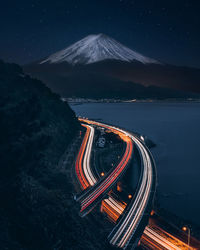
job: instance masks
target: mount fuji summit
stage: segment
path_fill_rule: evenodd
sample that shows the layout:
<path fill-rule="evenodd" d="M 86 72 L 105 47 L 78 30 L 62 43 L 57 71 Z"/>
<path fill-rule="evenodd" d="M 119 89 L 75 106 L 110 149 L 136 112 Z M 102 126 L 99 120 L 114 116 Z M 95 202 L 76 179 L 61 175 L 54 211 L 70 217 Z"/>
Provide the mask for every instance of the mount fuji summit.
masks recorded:
<path fill-rule="evenodd" d="M 200 93 L 200 70 L 196 69 L 171 65 L 147 57 L 123 45 L 109 36 L 102 34 L 90 35 L 78 41 L 66 48 L 36 62 L 23 66 L 25 72 L 41 80 L 55 92 L 64 97 L 104 98 L 129 99 L 138 99 L 140 98 L 163 99 L 189 96 L 184 92 L 196 92 Z"/>
<path fill-rule="evenodd" d="M 144 56 L 132 50 L 106 35 L 102 34 L 98 34 L 96 35 L 90 35 L 73 44 L 65 49 L 62 50 L 51 55 L 44 60 L 40 62 L 40 64 L 47 63 L 58 63 L 67 62 L 73 65 L 80 64 L 89 64 L 105 60 L 110 59 L 128 62 L 135 61 L 140 62 L 144 64 L 151 63 L 160 63 L 153 59 Z"/>

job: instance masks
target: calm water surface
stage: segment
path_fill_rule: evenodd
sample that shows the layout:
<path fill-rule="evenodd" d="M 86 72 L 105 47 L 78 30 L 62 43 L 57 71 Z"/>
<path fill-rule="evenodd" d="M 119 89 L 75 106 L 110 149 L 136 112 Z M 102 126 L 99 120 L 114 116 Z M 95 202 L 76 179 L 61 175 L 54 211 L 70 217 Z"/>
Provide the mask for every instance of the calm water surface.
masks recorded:
<path fill-rule="evenodd" d="M 158 176 L 158 192 L 161 205 L 176 214 L 195 222 L 200 225 L 200 141 L 200 103 L 115 103 L 87 103 L 89 104 L 71 105 L 76 114 L 87 117 L 91 119 L 102 119 L 102 121 L 123 127 L 133 131 L 138 132 L 147 136 L 157 144 L 156 148 L 151 150 L 156 161 Z"/>

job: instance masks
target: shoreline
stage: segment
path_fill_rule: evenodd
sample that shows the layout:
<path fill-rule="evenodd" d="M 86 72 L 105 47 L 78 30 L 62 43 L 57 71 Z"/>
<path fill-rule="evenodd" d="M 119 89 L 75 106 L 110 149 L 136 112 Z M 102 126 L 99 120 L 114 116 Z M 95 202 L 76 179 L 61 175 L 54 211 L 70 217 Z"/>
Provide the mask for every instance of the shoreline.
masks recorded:
<path fill-rule="evenodd" d="M 64 102 L 68 102 L 68 103 L 77 105 L 89 103 L 200 103 L 200 99 L 194 99 L 190 98 L 186 99 L 171 99 L 173 98 L 167 99 L 134 99 L 130 100 L 114 99 L 97 99 L 79 98 L 65 98 L 61 97 L 61 100 Z"/>

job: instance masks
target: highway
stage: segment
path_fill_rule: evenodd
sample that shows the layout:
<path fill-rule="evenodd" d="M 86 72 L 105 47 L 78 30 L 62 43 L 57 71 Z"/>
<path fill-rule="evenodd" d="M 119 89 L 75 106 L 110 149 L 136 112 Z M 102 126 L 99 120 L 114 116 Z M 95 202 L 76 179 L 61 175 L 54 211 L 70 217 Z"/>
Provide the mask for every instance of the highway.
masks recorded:
<path fill-rule="evenodd" d="M 93 127 L 88 125 L 85 125 L 81 124 L 84 126 L 88 126 L 86 127 L 90 129 L 90 133 L 87 145 L 85 152 L 83 163 L 83 171 L 88 182 L 89 182 L 90 186 L 93 186 L 97 181 L 93 173 L 92 172 L 90 163 L 91 155 L 92 146 L 94 137 L 94 129 Z"/>
<path fill-rule="evenodd" d="M 189 249 L 191 250 L 195 248 L 190 247 L 186 244 L 177 238 L 173 236 L 157 226 L 153 225 L 147 225 L 145 229 L 143 234 L 141 238 L 141 243 L 145 248 L 150 249 L 171 250 L 185 250 Z M 117 221 L 119 217 L 123 212 L 125 208 L 124 204 L 120 202 L 116 199 L 114 199 L 111 197 L 107 198 L 109 199 L 105 199 L 102 203 L 102 207 L 103 207 L 102 211 L 107 213 L 109 217 L 110 218 L 115 222 Z"/>
<path fill-rule="evenodd" d="M 139 138 L 128 132 L 110 125 L 83 119 L 79 119 L 80 121 L 97 126 L 106 128 L 119 135 L 126 143 L 126 150 L 120 162 L 115 169 L 110 172 L 105 177 L 98 181 L 93 174 L 90 164 L 91 152 L 94 135 L 94 128 L 89 125 L 82 124 L 87 130 L 80 149 L 76 164 L 77 175 L 80 179 L 81 186 L 85 189 L 85 185 L 94 187 L 86 190 L 87 192 L 82 196 L 86 198 L 81 201 L 81 212 L 93 203 L 99 196 L 101 201 L 104 197 L 102 194 L 107 194 L 111 188 L 122 175 L 121 175 L 126 167 L 133 153 L 133 141 L 139 151 L 141 158 L 142 173 L 140 182 L 137 190 L 129 205 L 119 201 L 110 195 L 102 201 L 101 210 L 107 213 L 114 223 L 118 222 L 108 237 L 109 242 L 114 246 L 125 249 L 129 244 L 140 224 L 142 218 L 145 214 L 148 203 L 152 201 L 151 193 L 154 193 L 156 185 L 152 183 L 155 182 L 155 166 L 151 154 Z M 182 249 L 194 249 L 160 228 L 149 225 L 145 229 L 141 239 L 142 244 L 149 249 L 175 250 Z"/>
<path fill-rule="evenodd" d="M 149 152 L 140 140 L 135 136 L 128 132 L 118 128 L 112 126 L 97 122 L 84 119 L 79 119 L 80 121 L 106 128 L 118 134 L 127 144 L 125 153 L 122 159 L 117 167 L 103 181 L 92 190 L 92 192 L 86 193 L 88 195 L 81 202 L 81 213 L 104 192 L 107 193 L 116 181 L 114 180 L 119 179 L 120 175 L 130 159 L 133 152 L 133 142 L 137 147 L 140 153 L 142 162 L 142 176 L 139 187 L 135 195 L 127 209 L 126 208 L 125 214 L 109 235 L 108 239 L 111 244 L 120 248 L 126 248 L 138 227 L 147 207 L 152 189 L 153 177 L 153 170 L 152 161 Z"/>
<path fill-rule="evenodd" d="M 88 125 L 82 124 L 86 129 L 86 133 L 83 140 L 82 145 L 80 149 L 76 164 L 77 168 L 77 177 L 79 177 L 81 186 L 84 190 L 85 185 L 83 184 L 86 184 L 92 186 L 96 184 L 97 180 L 92 171 L 90 163 L 91 153 L 92 149 L 92 145 L 94 137 L 94 129 L 92 126 Z M 115 199 L 113 197 L 109 196 L 109 198 L 104 200 L 104 202 L 109 204 L 110 206 L 111 204 L 115 205 L 114 209 L 117 213 L 116 218 L 120 217 L 119 216 L 123 211 L 125 207 L 125 205 L 124 204 L 119 202 Z M 84 183 L 82 181 L 82 179 L 84 179 Z M 84 156 L 84 157 L 81 156 L 85 155 Z M 106 208 L 106 204 L 105 205 Z"/>
<path fill-rule="evenodd" d="M 97 122 L 81 119 L 79 120 L 91 124 L 109 129 L 115 133 L 119 134 L 121 138 L 126 141 L 127 145 L 126 151 L 120 163 L 111 174 L 107 177 L 103 183 L 102 183 L 81 202 L 81 213 L 86 208 L 101 194 L 105 191 L 106 193 L 114 183 L 116 174 L 119 178 L 121 171 L 121 166 L 123 170 L 124 169 L 133 152 L 133 141 L 138 149 L 141 155 L 142 163 L 142 177 L 140 183 L 140 185 L 134 198 L 127 209 L 126 213 L 112 231 L 108 237 L 110 244 L 122 248 L 126 248 L 138 226 L 143 216 L 145 211 L 148 204 L 149 199 L 152 186 L 153 179 L 153 175 L 152 162 L 149 153 L 145 147 L 140 140 L 130 133 L 121 129 L 112 126 Z"/>
<path fill-rule="evenodd" d="M 186 244 L 175 237 L 171 235 L 163 230 L 157 227 L 153 227 L 150 225 L 145 228 L 141 241 L 146 247 L 148 246 L 152 249 L 154 249 L 156 246 L 156 249 L 167 250 L 191 250 L 195 248 L 190 247 Z"/>
<path fill-rule="evenodd" d="M 153 175 L 152 162 L 148 152 L 144 146 L 140 141 L 140 140 L 131 134 L 127 133 L 132 139 L 135 143 L 135 144 L 138 148 L 141 154 L 142 163 L 143 169 L 142 177 L 140 186 L 137 193 L 135 197 L 132 201 L 128 208 L 128 212 L 126 214 L 121 220 L 108 237 L 111 244 L 121 248 L 126 248 L 129 242 L 137 228 L 143 216 L 149 200 L 151 190 L 153 179 Z"/>
<path fill-rule="evenodd" d="M 116 223 L 118 219 L 123 212 L 127 204 L 124 202 L 119 202 L 117 199 L 113 198 L 110 194 L 109 198 L 103 200 L 101 206 L 101 212 L 106 213 L 108 215 L 109 219 L 115 223 Z"/>
<path fill-rule="evenodd" d="M 86 192 L 82 199 L 79 199 L 81 203 L 81 207 L 80 214 L 85 215 L 89 212 L 92 205 L 97 201 L 101 201 L 117 181 L 122 174 L 123 174 L 126 169 L 131 158 L 133 153 L 133 144 L 131 138 L 124 133 L 124 131 L 120 131 L 111 126 L 110 126 L 87 120 L 79 119 L 82 121 L 95 125 L 106 128 L 119 135 L 126 144 L 126 147 L 125 152 L 121 160 L 117 166 L 110 173 L 105 175 L 102 179 L 102 180 L 97 183 L 96 182 L 95 188 L 90 190 Z"/>
<path fill-rule="evenodd" d="M 81 186 L 81 189 L 86 189 L 91 186 L 92 186 L 96 183 L 96 179 L 92 172 L 90 164 L 91 152 L 94 136 L 94 129 L 93 127 L 88 125 L 82 124 L 86 129 L 86 132 L 82 143 L 76 160 L 75 167 L 77 177 Z"/>
<path fill-rule="evenodd" d="M 141 155 L 143 171 L 142 172 L 142 176 L 140 186 L 134 198 L 128 208 L 127 207 L 128 213 L 126 210 L 126 215 L 122 217 L 120 221 L 112 231 L 108 237 L 110 244 L 122 248 L 126 248 L 138 226 L 143 216 L 149 201 L 153 180 L 153 172 L 152 161 L 148 151 L 141 141 L 135 136 L 121 129 L 111 126 L 97 122 L 92 122 L 94 125 L 105 127 L 123 134 L 123 138 L 128 137 L 134 142 L 138 149 Z M 91 199 L 95 199 L 95 195 L 92 194 L 84 200 L 82 204 L 82 210 L 87 206 Z M 86 122 L 91 123 L 91 121 L 86 120 Z"/>

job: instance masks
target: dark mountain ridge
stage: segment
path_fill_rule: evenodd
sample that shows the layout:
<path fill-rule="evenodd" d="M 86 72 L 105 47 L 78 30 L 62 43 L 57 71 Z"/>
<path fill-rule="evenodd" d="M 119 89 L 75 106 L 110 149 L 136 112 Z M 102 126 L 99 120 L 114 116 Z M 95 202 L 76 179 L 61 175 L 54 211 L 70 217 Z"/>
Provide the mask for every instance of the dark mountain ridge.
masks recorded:
<path fill-rule="evenodd" d="M 191 92 L 196 93 L 200 93 L 200 69 L 170 65 L 148 57 L 128 48 L 115 40 L 103 34 L 91 35 L 84 38 L 68 47 L 34 63 L 28 65 L 24 65 L 24 70 L 33 76 L 44 81 L 46 85 L 64 97 L 91 97 L 96 98 L 97 94 L 90 90 L 91 84 L 87 83 L 85 79 L 91 83 L 91 79 L 98 93 L 102 92 L 100 98 L 107 98 L 107 93 L 103 80 L 106 81 L 106 85 L 112 92 L 108 95 L 112 98 L 124 99 L 125 98 L 149 99 L 154 98 L 162 99 L 171 98 L 185 98 L 194 96 Z M 84 89 L 84 86 L 88 93 L 82 92 L 79 89 Z M 149 88 L 142 88 L 142 86 L 154 86 Z M 116 91 L 120 85 L 121 92 Z M 137 91 L 138 83 L 141 87 Z M 155 94 L 152 93 L 152 89 L 155 89 Z M 74 83 L 70 82 L 73 77 Z M 92 79 L 88 78 L 91 74 Z M 158 88 L 164 88 L 160 91 Z M 75 87 L 71 90 L 72 85 Z M 126 93 L 128 88 L 129 93 Z M 133 87 L 131 89 L 131 82 Z"/>
<path fill-rule="evenodd" d="M 55 92 L 60 94 L 63 97 L 97 98 L 98 99 L 104 98 L 127 99 L 163 99 L 176 98 L 180 99 L 191 98 L 199 98 L 198 94 L 193 93 L 185 88 L 181 90 L 172 87 L 164 86 L 155 86 L 154 82 L 158 82 L 157 79 L 161 82 L 161 77 L 158 73 L 151 77 L 153 70 L 153 64 L 144 65 L 140 63 L 133 62 L 131 63 L 112 60 L 103 61 L 86 65 L 77 65 L 73 66 L 67 62 L 52 64 L 45 63 L 43 64 L 31 64 L 24 67 L 25 71 L 35 77 L 42 80 L 43 82 Z M 176 82 L 176 78 L 174 76 L 172 83 Z M 133 67 L 136 70 L 135 74 L 133 74 L 134 70 L 130 69 Z M 147 67 L 145 71 L 139 67 Z M 169 70 L 169 74 L 173 75 L 173 71 Z M 131 79 L 132 75 L 135 79 L 135 83 Z M 139 76 L 139 69 L 141 72 L 141 76 Z M 163 65 L 160 65 L 162 71 Z"/>
<path fill-rule="evenodd" d="M 120 79 L 124 81 L 136 82 L 141 84 L 145 86 L 149 86 L 151 85 L 159 87 L 169 88 L 179 90 L 191 92 L 195 92 L 200 93 L 200 69 L 196 68 L 178 66 L 166 64 L 144 64 L 137 62 L 128 62 L 130 63 L 125 62 L 110 60 L 105 60 L 107 61 L 100 62 L 93 64 L 88 65 L 92 71 L 100 72 L 107 75 L 110 75 L 116 78 Z"/>
<path fill-rule="evenodd" d="M 43 83 L 24 74 L 22 69 L 17 64 L 8 64 L 0 61 L 0 175 L 0 195 L 1 199 L 0 214 L 0 249 L 24 250 L 75 249 L 105 249 L 105 243 L 97 240 L 99 238 L 93 229 L 92 220 L 81 220 L 78 214 L 79 210 L 73 199 L 73 194 L 74 191 L 70 172 L 73 166 L 68 164 L 64 166 L 59 164 L 64 152 L 68 152 L 73 141 L 79 134 L 81 127 L 74 113 L 67 103 L 62 102 L 57 94 L 52 93 Z"/>

